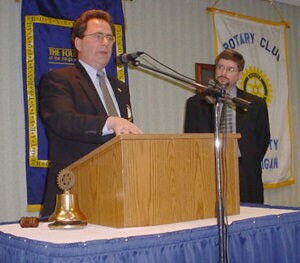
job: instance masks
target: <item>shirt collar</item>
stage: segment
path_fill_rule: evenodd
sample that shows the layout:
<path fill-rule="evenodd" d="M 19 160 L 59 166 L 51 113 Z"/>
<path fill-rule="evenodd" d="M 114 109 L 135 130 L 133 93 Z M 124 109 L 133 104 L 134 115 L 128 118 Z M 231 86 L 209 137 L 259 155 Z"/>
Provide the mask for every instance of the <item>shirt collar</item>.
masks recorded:
<path fill-rule="evenodd" d="M 236 86 L 234 87 L 227 91 L 227 92 L 231 98 L 233 98 L 237 96 L 237 87 Z"/>
<path fill-rule="evenodd" d="M 97 69 L 96 69 L 92 67 L 86 63 L 79 59 L 79 61 L 85 69 L 90 77 L 93 81 L 93 82 L 97 80 L 95 79 L 98 79 L 97 74 Z M 106 70 L 105 68 L 102 69 L 105 73 L 106 76 Z"/>

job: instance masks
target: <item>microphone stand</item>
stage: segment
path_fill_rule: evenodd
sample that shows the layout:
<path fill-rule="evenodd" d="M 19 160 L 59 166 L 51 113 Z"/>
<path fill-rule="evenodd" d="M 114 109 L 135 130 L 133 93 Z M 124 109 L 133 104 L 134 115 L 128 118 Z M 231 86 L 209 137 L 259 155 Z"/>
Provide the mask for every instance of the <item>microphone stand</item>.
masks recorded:
<path fill-rule="evenodd" d="M 216 176 L 217 198 L 217 212 L 218 210 L 217 217 L 218 226 L 219 240 L 219 257 L 220 263 L 227 263 L 227 236 L 227 231 L 224 219 L 224 210 L 223 199 L 222 188 L 223 182 L 222 184 L 221 165 L 221 146 L 219 134 L 219 123 L 221 111 L 221 107 L 223 103 L 219 98 L 216 98 L 216 102 L 214 105 L 214 117 L 215 115 L 214 122 L 214 140 L 215 154 Z"/>
<path fill-rule="evenodd" d="M 197 82 L 189 80 L 185 78 L 180 77 L 150 66 L 143 64 L 139 61 L 135 59 L 133 59 L 130 61 L 132 65 L 136 67 L 140 67 L 166 76 L 184 83 L 187 84 L 191 85 L 197 89 L 200 93 L 204 93 L 220 100 L 225 100 L 233 103 L 240 107 L 245 108 L 243 109 L 247 110 L 247 108 L 251 106 L 251 102 L 248 101 L 238 97 L 232 98 L 225 92 L 224 87 L 221 86 L 217 83 L 212 84 L 208 86 L 206 86 Z"/>
<path fill-rule="evenodd" d="M 224 218 L 224 210 L 222 188 L 221 163 L 220 158 L 221 154 L 220 151 L 219 126 L 219 117 L 221 105 L 226 101 L 230 101 L 238 106 L 244 107 L 245 108 L 249 107 L 251 103 L 243 99 L 239 98 L 231 98 L 226 94 L 225 89 L 221 87 L 215 82 L 214 85 L 206 86 L 169 73 L 146 65 L 135 59 L 132 59 L 131 64 L 136 67 L 141 67 L 154 72 L 164 75 L 195 87 L 196 86 L 198 91 L 209 95 L 215 98 L 214 109 L 214 120 L 215 118 L 214 127 L 215 128 L 214 135 L 215 161 L 216 178 L 217 200 L 217 217 L 219 240 L 219 255 L 220 263 L 227 263 L 227 255 L 226 228 Z"/>

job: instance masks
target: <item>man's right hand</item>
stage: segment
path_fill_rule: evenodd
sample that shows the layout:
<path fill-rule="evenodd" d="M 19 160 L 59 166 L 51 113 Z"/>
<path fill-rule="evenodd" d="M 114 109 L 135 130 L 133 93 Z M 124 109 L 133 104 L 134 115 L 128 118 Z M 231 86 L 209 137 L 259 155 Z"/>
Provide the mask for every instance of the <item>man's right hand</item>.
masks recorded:
<path fill-rule="evenodd" d="M 112 129 L 113 129 L 116 135 L 125 134 L 143 134 L 143 132 L 141 129 L 131 122 L 123 118 L 111 116 L 107 119 L 107 128 Z"/>

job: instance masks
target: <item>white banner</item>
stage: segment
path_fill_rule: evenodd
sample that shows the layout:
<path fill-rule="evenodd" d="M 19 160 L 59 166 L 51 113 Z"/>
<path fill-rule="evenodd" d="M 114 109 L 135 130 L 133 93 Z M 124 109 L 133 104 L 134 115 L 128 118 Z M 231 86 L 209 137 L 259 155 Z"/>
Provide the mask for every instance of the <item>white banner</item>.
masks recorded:
<path fill-rule="evenodd" d="M 291 129 L 288 96 L 289 89 L 287 71 L 287 54 L 286 37 L 285 33 L 286 28 L 286 24 L 262 20 L 231 13 L 224 11 L 213 9 L 214 28 L 216 43 L 216 54 L 227 48 L 234 49 L 241 53 L 244 57 L 246 62 L 244 73 L 238 84 L 239 88 L 265 99 L 268 107 L 271 133 L 271 138 L 268 150 L 262 163 L 263 180 L 265 188 L 273 188 L 294 183 L 294 178 L 291 171 Z"/>

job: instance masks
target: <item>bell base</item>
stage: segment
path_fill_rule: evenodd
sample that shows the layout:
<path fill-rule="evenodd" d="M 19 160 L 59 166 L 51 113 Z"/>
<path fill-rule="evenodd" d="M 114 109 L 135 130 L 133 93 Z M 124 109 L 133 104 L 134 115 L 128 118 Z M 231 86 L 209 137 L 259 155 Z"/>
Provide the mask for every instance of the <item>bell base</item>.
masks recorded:
<path fill-rule="evenodd" d="M 49 224 L 48 227 L 51 229 L 79 229 L 84 228 L 87 224 L 87 222 L 81 221 L 68 221 L 70 222 L 64 221 L 56 221 L 54 222 Z"/>

